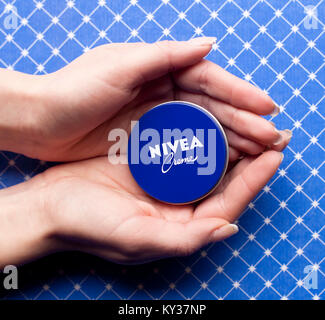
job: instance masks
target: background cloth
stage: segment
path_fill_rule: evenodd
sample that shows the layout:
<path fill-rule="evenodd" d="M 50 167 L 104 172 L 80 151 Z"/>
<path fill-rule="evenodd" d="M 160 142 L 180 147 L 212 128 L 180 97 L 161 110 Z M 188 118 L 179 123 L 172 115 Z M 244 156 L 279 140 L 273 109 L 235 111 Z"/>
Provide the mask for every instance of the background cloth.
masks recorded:
<path fill-rule="evenodd" d="M 251 82 L 266 91 L 280 105 L 281 113 L 272 120 L 280 128 L 290 128 L 294 133 L 280 169 L 259 195 L 249 205 L 239 220 L 240 232 L 225 242 L 209 245 L 189 257 L 170 259 L 141 266 L 120 266 L 88 255 L 67 252 L 48 257 L 19 269 L 19 290 L 1 293 L 1 299 L 324 299 L 325 243 L 325 200 L 324 196 L 325 178 L 324 154 L 325 138 L 324 130 L 325 40 L 325 1 L 305 0 L 287 1 L 281 0 L 238 0 L 234 1 L 212 0 L 80 0 L 76 1 L 54 0 L 40 1 L 28 0 L 0 1 L 0 66 L 33 74 L 50 73 L 64 66 L 90 48 L 112 42 L 156 41 L 165 39 L 186 40 L 196 36 L 217 36 L 217 43 L 207 58 L 217 63 L 232 73 Z M 52 164 L 29 159 L 12 153 L 0 152 L 0 188 L 5 188 L 31 178 Z M 17 27 L 6 24 L 8 14 L 15 9 L 19 18 Z M 307 287 L 304 279 L 310 269 L 318 287 Z"/>

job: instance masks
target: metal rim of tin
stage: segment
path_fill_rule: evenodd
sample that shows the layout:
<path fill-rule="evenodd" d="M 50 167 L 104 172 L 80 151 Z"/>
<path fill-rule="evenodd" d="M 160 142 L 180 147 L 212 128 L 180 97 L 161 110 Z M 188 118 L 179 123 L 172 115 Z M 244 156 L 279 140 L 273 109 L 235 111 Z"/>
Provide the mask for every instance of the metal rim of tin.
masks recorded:
<path fill-rule="evenodd" d="M 190 105 L 194 107 L 207 114 L 215 123 L 221 132 L 225 142 L 226 154 L 226 159 L 224 168 L 220 177 L 218 181 L 214 187 L 209 191 L 201 197 L 191 201 L 183 203 L 178 203 L 168 202 L 157 198 L 153 196 L 139 186 L 144 192 L 152 198 L 166 204 L 177 205 L 183 205 L 192 204 L 201 200 L 207 197 L 216 190 L 216 189 L 222 181 L 226 173 L 228 167 L 229 159 L 229 150 L 228 141 L 224 130 L 220 123 L 212 113 L 201 106 L 194 103 L 180 100 L 173 100 L 164 102 L 155 106 L 151 108 L 141 115 L 138 121 L 142 118 L 143 115 L 158 107 L 159 107 L 173 103 L 176 103 L 186 105 Z M 131 174 L 135 180 L 137 182 L 132 173 L 129 165 L 129 169 Z M 130 135 L 130 137 L 132 133 L 132 129 Z"/>

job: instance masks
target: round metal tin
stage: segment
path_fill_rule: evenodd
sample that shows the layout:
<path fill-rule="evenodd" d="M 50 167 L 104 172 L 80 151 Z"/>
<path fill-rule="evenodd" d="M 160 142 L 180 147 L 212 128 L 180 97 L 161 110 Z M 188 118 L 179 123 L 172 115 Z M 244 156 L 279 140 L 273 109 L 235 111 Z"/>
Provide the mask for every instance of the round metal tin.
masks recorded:
<path fill-rule="evenodd" d="M 192 203 L 202 199 L 208 195 L 218 186 L 226 171 L 228 163 L 228 144 L 224 130 L 216 118 L 204 108 L 192 103 L 181 101 L 171 101 L 156 106 L 148 111 L 136 122 L 131 131 L 128 143 L 128 162 L 130 171 L 137 183 L 148 195 L 162 202 L 178 205 Z"/>

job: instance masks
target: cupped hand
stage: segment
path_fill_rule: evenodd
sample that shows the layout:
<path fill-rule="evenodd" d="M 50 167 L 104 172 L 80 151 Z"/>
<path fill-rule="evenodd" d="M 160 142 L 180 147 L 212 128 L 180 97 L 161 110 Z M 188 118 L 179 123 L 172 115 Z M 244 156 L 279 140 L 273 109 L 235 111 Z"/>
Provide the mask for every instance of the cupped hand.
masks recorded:
<path fill-rule="evenodd" d="M 66 161 L 79 160 L 107 154 L 112 142 L 108 142 L 108 134 L 112 129 L 121 128 L 129 132 L 131 120 L 136 120 L 147 110 L 157 104 L 172 100 L 184 100 L 199 104 L 206 108 L 218 118 L 224 127 L 230 144 L 230 160 L 235 160 L 242 154 L 257 155 L 268 147 L 281 152 L 290 139 L 290 131 L 278 131 L 271 123 L 259 116 L 269 114 L 278 110 L 273 102 L 265 93 L 246 82 L 232 75 L 215 64 L 204 59 L 211 49 L 214 39 L 210 38 L 199 38 L 186 42 L 172 42 L 167 41 L 150 44 L 143 43 L 115 44 L 103 45 L 86 53 L 64 68 L 49 75 L 33 78 L 37 84 L 37 91 L 40 98 L 33 110 L 33 129 L 29 135 L 32 143 L 26 143 L 22 153 L 28 156 L 45 160 L 58 161 Z"/>
<path fill-rule="evenodd" d="M 46 186 L 42 193 L 42 220 L 46 219 L 52 230 L 50 247 L 52 251 L 65 250 L 78 250 L 93 254 L 118 263 L 140 263 L 165 257 L 188 255 L 208 243 L 222 240 L 236 233 L 238 229 L 233 223 L 245 207 L 267 182 L 276 171 L 283 157 L 282 152 L 268 151 L 257 157 L 245 157 L 227 173 L 221 185 L 205 200 L 196 205 L 176 206 L 165 204 L 155 200 L 145 194 L 138 186 L 132 177 L 126 164 L 113 165 L 104 157 L 56 166 L 37 176 L 28 183 L 40 184 Z"/>

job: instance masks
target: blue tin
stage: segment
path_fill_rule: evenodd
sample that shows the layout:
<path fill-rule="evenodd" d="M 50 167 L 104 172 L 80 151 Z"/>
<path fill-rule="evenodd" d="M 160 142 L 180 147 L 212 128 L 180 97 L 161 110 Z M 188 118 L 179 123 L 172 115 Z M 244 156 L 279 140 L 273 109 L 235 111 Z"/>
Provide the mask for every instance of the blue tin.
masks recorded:
<path fill-rule="evenodd" d="M 160 201 L 171 204 L 188 204 L 200 200 L 210 194 L 218 185 L 226 172 L 228 163 L 228 144 L 223 128 L 214 116 L 205 109 L 192 103 L 181 101 L 171 101 L 157 106 L 145 113 L 133 126 L 128 143 L 128 162 L 131 173 L 138 184 L 148 195 Z"/>

